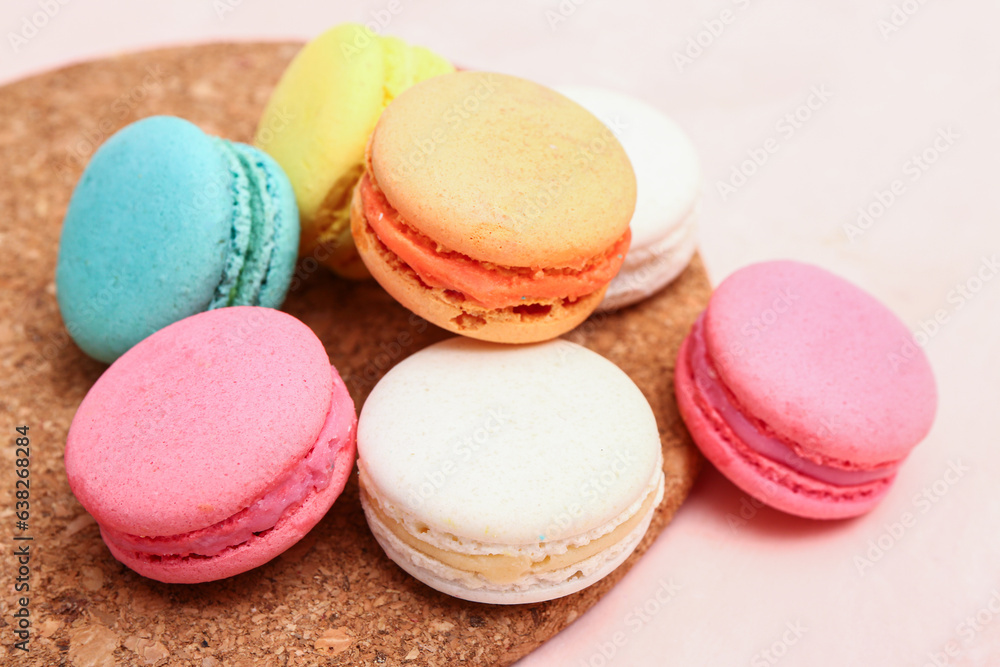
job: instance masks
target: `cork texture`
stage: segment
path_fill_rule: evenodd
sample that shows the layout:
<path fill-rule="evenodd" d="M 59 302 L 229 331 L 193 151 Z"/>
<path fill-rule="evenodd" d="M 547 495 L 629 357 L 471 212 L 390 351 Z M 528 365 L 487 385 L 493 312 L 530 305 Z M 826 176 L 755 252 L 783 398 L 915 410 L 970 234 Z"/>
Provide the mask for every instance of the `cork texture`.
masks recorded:
<path fill-rule="evenodd" d="M 609 357 L 634 379 L 654 407 L 663 440 L 667 493 L 636 553 L 610 576 L 582 592 L 546 603 L 504 607 L 463 602 L 433 591 L 402 572 L 384 556 L 363 521 L 355 474 L 330 513 L 303 541 L 267 565 L 228 580 L 193 586 L 167 585 L 143 579 L 114 560 L 102 542 L 96 524 L 73 497 L 66 482 L 62 456 L 67 430 L 78 404 L 106 366 L 85 356 L 66 335 L 55 300 L 54 275 L 60 226 L 73 187 L 95 147 L 121 126 L 152 114 L 174 114 L 190 119 L 209 133 L 248 142 L 272 88 L 299 44 L 240 44 L 159 50 L 78 65 L 0 87 L 0 173 L 0 248 L 0 410 L 3 435 L 2 558 L 0 613 L 0 663 L 16 665 L 190 665 L 196 667 L 255 665 L 508 665 L 578 618 L 615 584 L 665 527 L 691 487 L 701 460 L 678 416 L 672 385 L 673 363 L 682 338 L 706 304 L 711 289 L 699 258 L 675 282 L 648 302 L 615 313 L 595 315 L 565 337 Z M 375 282 L 351 283 L 337 279 L 310 256 L 300 260 L 285 309 L 316 331 L 360 407 L 375 382 L 394 364 L 423 347 L 450 335 L 403 310 Z M 29 654 L 13 649 L 13 535 L 31 535 L 31 641 Z M 15 426 L 28 425 L 31 444 L 31 518 L 28 532 L 14 531 Z"/>

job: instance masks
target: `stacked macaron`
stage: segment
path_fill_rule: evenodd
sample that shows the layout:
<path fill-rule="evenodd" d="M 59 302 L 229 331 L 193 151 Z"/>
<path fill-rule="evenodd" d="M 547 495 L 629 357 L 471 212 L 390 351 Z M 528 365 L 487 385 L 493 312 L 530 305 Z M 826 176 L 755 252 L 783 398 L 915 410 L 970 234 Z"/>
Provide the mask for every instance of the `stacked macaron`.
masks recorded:
<path fill-rule="evenodd" d="M 624 150 L 606 126 L 579 105 L 546 87 L 515 77 L 484 72 L 462 72 L 430 79 L 406 91 L 383 113 L 370 140 L 364 174 L 355 192 L 351 218 L 357 251 L 376 280 L 406 308 L 449 331 L 489 341 L 519 343 L 550 339 L 575 327 L 594 311 L 623 262 L 630 242 L 629 224 L 635 204 L 635 177 Z"/>
<path fill-rule="evenodd" d="M 910 333 L 894 314 L 869 294 L 823 269 L 795 262 L 777 261 L 747 266 L 722 282 L 679 352 L 675 381 L 680 411 L 701 451 L 732 481 L 760 501 L 790 513 L 811 518 L 829 519 L 855 516 L 872 509 L 887 492 L 904 458 L 929 433 L 936 407 L 936 388 L 930 365 L 920 349 L 904 364 L 893 363 L 902 342 L 909 341 Z"/>
<path fill-rule="evenodd" d="M 344 488 L 354 463 L 356 420 L 353 402 L 315 333 L 295 318 L 269 308 L 235 307 L 202 312 L 161 329 L 126 352 L 101 376 L 80 405 L 68 433 L 64 460 L 71 491 L 99 524 L 104 541 L 117 559 L 145 577 L 173 583 L 196 583 L 233 576 L 263 564 L 293 545 L 323 517 Z"/>
<path fill-rule="evenodd" d="M 454 337 L 418 352 L 390 370 L 369 396 L 359 420 L 359 467 L 362 504 L 371 529 L 388 556 L 406 571 L 435 589 L 468 600 L 501 604 L 536 602 L 570 594 L 592 584 L 620 565 L 636 548 L 664 494 L 661 446 L 655 417 L 645 397 L 624 372 L 598 354 L 563 340 L 520 346 L 501 345 Z"/>

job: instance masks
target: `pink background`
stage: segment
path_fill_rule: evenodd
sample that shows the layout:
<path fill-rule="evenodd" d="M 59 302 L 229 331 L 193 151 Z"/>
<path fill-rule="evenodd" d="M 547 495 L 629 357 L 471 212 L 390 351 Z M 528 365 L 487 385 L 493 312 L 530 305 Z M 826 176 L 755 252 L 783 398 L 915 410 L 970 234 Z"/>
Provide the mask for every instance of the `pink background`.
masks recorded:
<path fill-rule="evenodd" d="M 1000 42 L 996 37 L 1000 6 L 993 0 L 957 2 L 740 0 L 653 2 L 590 0 L 479 2 L 400 0 L 342 2 L 173 0 L 169 3 L 125 3 L 102 0 L 5 0 L 0 11 L 0 82 L 70 62 L 128 50 L 213 40 L 306 39 L 336 22 L 390 17 L 382 31 L 431 47 L 463 66 L 515 73 L 547 83 L 594 83 L 634 94 L 666 110 L 689 132 L 703 157 L 704 189 L 701 248 L 714 282 L 752 261 L 786 256 L 816 263 L 848 277 L 883 299 L 917 332 L 922 328 L 942 394 L 936 426 L 901 471 L 895 489 L 873 513 L 853 521 L 826 524 L 796 519 L 750 505 L 746 497 L 711 468 L 703 474 L 692 496 L 652 549 L 608 597 L 522 664 L 535 665 L 996 665 L 1000 664 L 1000 449 L 1000 347 L 997 343 L 1000 284 L 991 260 L 1000 254 Z M 60 8 L 24 43 L 14 46 L 10 37 L 46 5 Z M 877 213 L 868 228 L 852 238 L 844 227 L 856 222 L 859 206 Z M 742 164 L 751 175 L 731 193 L 719 189 Z M 674 57 L 700 39 L 704 46 L 680 67 Z M 912 157 L 926 152 L 925 170 Z"/>

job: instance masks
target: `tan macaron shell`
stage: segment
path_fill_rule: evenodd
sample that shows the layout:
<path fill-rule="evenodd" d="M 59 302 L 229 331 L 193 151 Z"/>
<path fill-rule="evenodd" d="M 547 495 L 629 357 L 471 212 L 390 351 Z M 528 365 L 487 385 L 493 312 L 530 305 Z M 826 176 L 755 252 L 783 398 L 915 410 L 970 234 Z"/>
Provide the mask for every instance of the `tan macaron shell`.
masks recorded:
<path fill-rule="evenodd" d="M 585 109 L 555 91 L 523 79 L 495 73 L 461 72 L 428 79 L 405 91 L 385 109 L 370 143 L 370 166 L 375 182 L 407 224 L 447 249 L 474 259 L 509 267 L 577 268 L 604 252 L 626 232 L 635 206 L 636 182 L 628 157 L 609 129 Z"/>

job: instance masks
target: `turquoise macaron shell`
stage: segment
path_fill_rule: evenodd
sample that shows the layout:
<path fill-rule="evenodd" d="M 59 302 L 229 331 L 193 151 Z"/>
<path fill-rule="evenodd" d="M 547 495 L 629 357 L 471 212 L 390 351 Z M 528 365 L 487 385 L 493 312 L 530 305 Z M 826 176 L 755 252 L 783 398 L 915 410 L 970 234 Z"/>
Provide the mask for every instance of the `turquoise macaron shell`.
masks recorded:
<path fill-rule="evenodd" d="M 95 358 L 109 363 L 150 334 L 175 321 L 204 310 L 229 305 L 280 306 L 290 282 L 298 246 L 298 214 L 287 178 L 276 165 L 255 155 L 257 149 L 208 136 L 196 126 L 179 118 L 160 116 L 140 120 L 116 133 L 96 152 L 75 189 L 64 220 L 56 273 L 57 298 L 66 327 L 81 349 Z"/>
<path fill-rule="evenodd" d="M 249 220 L 250 228 L 249 246 L 236 284 L 230 293 L 231 303 L 218 305 L 257 305 L 276 308 L 284 301 L 297 259 L 300 229 L 297 205 L 291 185 L 283 170 L 270 156 L 256 148 L 245 144 L 219 140 L 236 155 L 251 186 L 249 208 L 238 213 L 237 219 Z"/>

